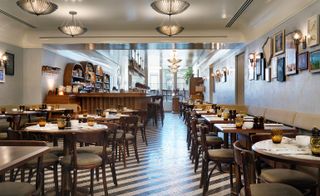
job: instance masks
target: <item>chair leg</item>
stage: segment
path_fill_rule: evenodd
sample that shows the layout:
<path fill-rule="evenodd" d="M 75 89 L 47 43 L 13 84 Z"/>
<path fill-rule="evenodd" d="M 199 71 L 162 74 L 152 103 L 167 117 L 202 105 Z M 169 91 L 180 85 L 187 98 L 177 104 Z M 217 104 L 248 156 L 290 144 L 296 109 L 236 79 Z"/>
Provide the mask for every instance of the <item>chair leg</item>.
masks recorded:
<path fill-rule="evenodd" d="M 206 195 L 208 190 L 208 185 L 207 181 L 208 175 L 208 163 L 207 161 L 205 165 L 204 163 L 203 171 L 201 179 L 202 179 L 203 195 Z"/>
<path fill-rule="evenodd" d="M 33 168 L 29 169 L 28 179 L 28 183 L 31 183 L 31 180 L 33 176 L 33 169 L 31 169 Z"/>
<path fill-rule="evenodd" d="M 123 157 L 123 160 L 124 168 L 126 168 L 126 150 L 125 146 L 122 146 L 122 152 L 121 153 Z M 120 154 L 120 153 L 119 152 L 119 154 Z"/>
<path fill-rule="evenodd" d="M 93 183 L 94 177 L 94 169 L 91 169 L 90 172 L 90 192 L 91 196 L 93 196 L 93 185 L 94 181 Z"/>
<path fill-rule="evenodd" d="M 127 154 L 128 158 L 130 156 L 129 149 L 129 142 L 127 141 L 125 141 L 125 143 Z"/>
<path fill-rule="evenodd" d="M 198 168 L 199 162 L 200 149 L 195 149 L 196 154 L 195 157 L 195 161 L 194 172 L 196 173 Z"/>
<path fill-rule="evenodd" d="M 118 186 L 117 181 L 116 173 L 114 161 L 112 161 L 111 163 L 110 161 L 110 166 L 112 174 L 113 182 L 115 186 Z"/>
<path fill-rule="evenodd" d="M 137 146 L 137 142 L 135 137 L 135 141 L 133 141 L 134 150 L 135 152 L 135 156 L 137 160 L 138 163 L 140 163 L 139 158 Z"/>
<path fill-rule="evenodd" d="M 96 178 L 97 181 L 99 181 L 99 168 L 98 166 L 95 170 Z"/>
<path fill-rule="evenodd" d="M 73 171 L 73 179 L 72 192 L 72 196 L 76 196 L 77 195 L 76 190 L 77 192 L 77 171 L 75 168 Z"/>
<path fill-rule="evenodd" d="M 24 182 L 25 180 L 25 169 L 21 168 L 21 182 Z"/>
<path fill-rule="evenodd" d="M 230 183 L 231 190 L 233 190 L 233 164 L 230 164 L 229 166 L 230 168 L 229 169 Z"/>
<path fill-rule="evenodd" d="M 42 190 L 42 195 L 45 195 L 45 170 L 46 169 L 42 168 L 42 185 L 41 192 Z"/>
<path fill-rule="evenodd" d="M 106 175 L 105 167 L 105 163 L 103 163 L 102 166 L 102 172 L 103 184 L 105 195 L 106 196 L 108 196 L 107 186 Z"/>
<path fill-rule="evenodd" d="M 202 159 L 202 167 L 201 171 L 200 184 L 199 188 L 202 188 L 204 183 L 205 172 L 206 174 L 207 172 L 208 162 L 206 160 Z"/>
<path fill-rule="evenodd" d="M 56 163 L 55 165 L 54 163 L 53 170 L 54 176 L 55 190 L 57 196 L 59 194 L 59 190 L 58 175 L 58 163 Z"/>

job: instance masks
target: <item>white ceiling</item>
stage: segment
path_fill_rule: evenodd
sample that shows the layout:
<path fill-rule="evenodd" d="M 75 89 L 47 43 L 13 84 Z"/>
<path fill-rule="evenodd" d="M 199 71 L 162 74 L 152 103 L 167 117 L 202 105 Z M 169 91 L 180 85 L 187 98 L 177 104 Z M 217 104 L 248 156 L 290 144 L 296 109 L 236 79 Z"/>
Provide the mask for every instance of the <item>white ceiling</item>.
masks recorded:
<path fill-rule="evenodd" d="M 244 43 L 252 40 L 262 35 L 283 22 L 291 16 L 318 0 L 254 0 L 248 8 L 239 18 L 230 29 L 225 26 L 246 0 L 187 0 L 192 5 L 183 13 L 172 18 L 186 29 L 178 36 L 170 38 L 161 35 L 155 31 L 155 27 L 161 24 L 167 17 L 158 13 L 152 9 L 150 5 L 153 0 L 53 0 L 59 7 L 57 11 L 49 15 L 43 16 L 35 16 L 21 10 L 16 4 L 16 0 L 0 0 L 0 9 L 5 12 L 36 27 L 35 29 L 26 26 L 0 13 L 0 41 L 1 41 L 24 47 L 43 47 L 43 44 L 68 44 L 97 43 L 178 43 L 209 43 L 213 42 L 232 43 Z M 62 22 L 71 16 L 67 13 L 72 10 L 79 12 L 77 17 L 89 30 L 85 35 L 75 38 L 71 38 L 64 35 L 56 29 Z M 194 64 L 213 54 L 213 51 L 207 50 L 178 50 L 178 55 L 183 60 L 181 64 L 183 66 Z M 106 55 L 103 50 L 89 51 L 60 50 L 59 52 L 67 56 L 85 60 L 91 56 L 97 63 L 105 61 Z M 171 50 L 162 50 L 164 61 L 170 57 Z M 149 50 L 148 53 L 156 53 L 160 55 L 161 50 Z"/>

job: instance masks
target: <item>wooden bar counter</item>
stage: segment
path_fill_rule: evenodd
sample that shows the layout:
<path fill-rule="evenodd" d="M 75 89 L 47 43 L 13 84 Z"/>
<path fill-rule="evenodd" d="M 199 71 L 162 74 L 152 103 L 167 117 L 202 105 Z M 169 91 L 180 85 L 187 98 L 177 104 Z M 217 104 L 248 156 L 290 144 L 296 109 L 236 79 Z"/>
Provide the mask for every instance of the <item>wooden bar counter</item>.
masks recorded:
<path fill-rule="evenodd" d="M 147 109 L 147 103 L 151 101 L 151 97 L 144 93 L 127 92 L 129 93 L 84 93 L 65 95 L 61 96 L 57 95 L 48 95 L 45 102 L 48 104 L 60 104 L 58 103 L 79 104 L 83 110 L 85 110 L 90 113 L 95 113 L 97 108 L 105 109 L 110 108 L 115 108 L 120 105 L 128 108 L 140 110 L 142 109 L 145 110 Z"/>

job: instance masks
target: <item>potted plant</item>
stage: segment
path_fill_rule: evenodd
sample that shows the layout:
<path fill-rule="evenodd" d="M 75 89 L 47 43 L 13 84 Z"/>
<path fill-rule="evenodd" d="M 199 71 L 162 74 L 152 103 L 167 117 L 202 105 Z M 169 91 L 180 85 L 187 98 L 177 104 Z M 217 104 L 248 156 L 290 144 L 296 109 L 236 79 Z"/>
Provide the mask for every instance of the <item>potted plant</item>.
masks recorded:
<path fill-rule="evenodd" d="M 193 74 L 193 68 L 192 67 L 188 67 L 188 68 L 184 75 L 184 79 L 186 80 L 186 84 L 189 84 L 189 81 Z"/>

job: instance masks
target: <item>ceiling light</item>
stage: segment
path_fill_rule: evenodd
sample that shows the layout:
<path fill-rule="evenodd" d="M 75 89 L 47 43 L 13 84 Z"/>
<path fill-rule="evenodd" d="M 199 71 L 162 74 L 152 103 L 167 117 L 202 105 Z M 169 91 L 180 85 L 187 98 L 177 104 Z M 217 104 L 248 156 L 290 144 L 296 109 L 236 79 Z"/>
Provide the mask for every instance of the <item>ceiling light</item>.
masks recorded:
<path fill-rule="evenodd" d="M 176 56 L 176 50 L 173 50 L 173 55 L 172 59 L 168 59 L 168 63 L 169 62 L 174 65 L 179 63 L 183 60 L 181 59 L 177 59 Z"/>
<path fill-rule="evenodd" d="M 190 5 L 187 1 L 183 0 L 155 0 L 151 5 L 152 8 L 159 13 L 169 15 L 173 15 L 181 13 L 187 9 Z"/>
<path fill-rule="evenodd" d="M 74 11 L 70 11 L 69 13 L 72 17 L 71 20 L 66 20 L 63 25 L 59 26 L 58 29 L 63 33 L 67 35 L 69 35 L 73 37 L 76 36 L 84 34 L 86 31 L 87 33 L 87 28 L 82 25 L 79 21 L 75 19 L 75 15 L 78 13 Z"/>
<path fill-rule="evenodd" d="M 170 37 L 176 35 L 180 33 L 184 30 L 184 27 L 181 26 L 177 24 L 173 24 L 171 21 L 171 17 L 169 14 L 169 20 L 167 24 L 159 25 L 161 26 L 156 27 L 156 30 L 160 33 L 164 35 L 166 35 Z"/>
<path fill-rule="evenodd" d="M 15 3 L 21 8 L 21 9 L 32 14 L 37 15 L 46 15 L 51 13 L 57 10 L 58 6 L 50 1 L 51 0 L 20 0 Z"/>

